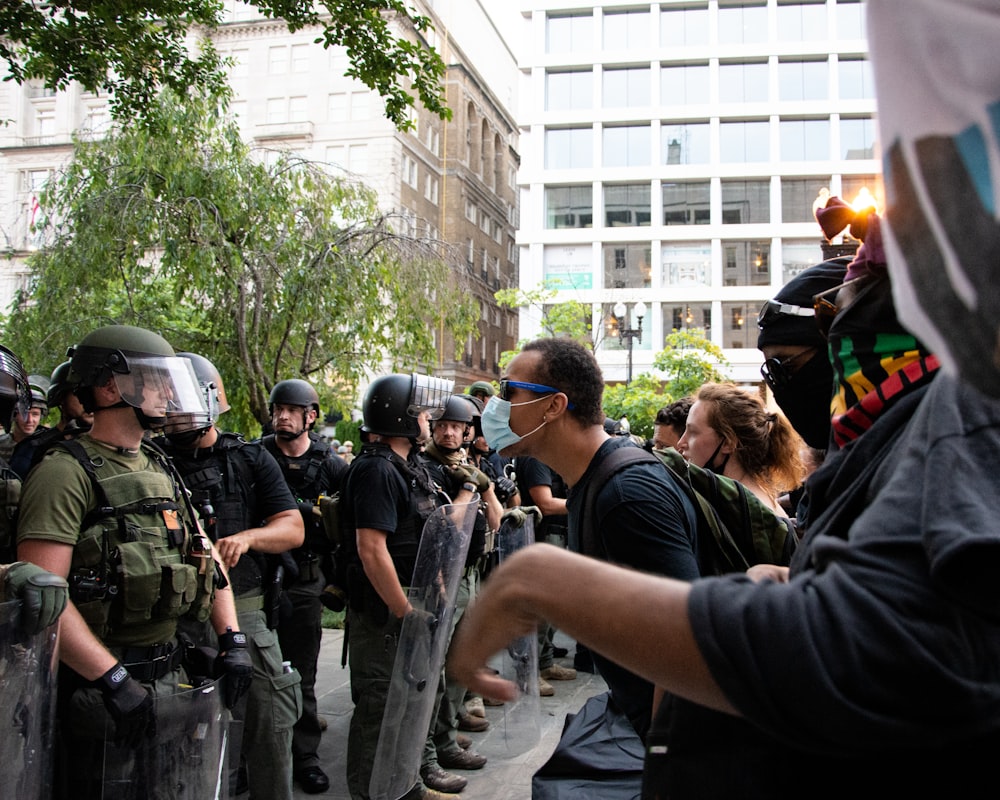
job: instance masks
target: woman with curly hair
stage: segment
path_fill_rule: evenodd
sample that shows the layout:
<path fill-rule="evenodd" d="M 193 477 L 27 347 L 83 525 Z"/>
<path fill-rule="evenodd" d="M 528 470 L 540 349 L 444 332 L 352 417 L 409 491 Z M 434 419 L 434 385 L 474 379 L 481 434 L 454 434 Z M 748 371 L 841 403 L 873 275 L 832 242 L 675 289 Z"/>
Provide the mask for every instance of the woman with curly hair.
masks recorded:
<path fill-rule="evenodd" d="M 740 482 L 776 513 L 786 515 L 778 501 L 779 496 L 798 487 L 806 477 L 807 469 L 802 456 L 806 445 L 785 417 L 768 410 L 758 392 L 730 383 L 706 383 L 698 390 L 688 415 L 684 434 L 675 446 L 688 461 Z"/>

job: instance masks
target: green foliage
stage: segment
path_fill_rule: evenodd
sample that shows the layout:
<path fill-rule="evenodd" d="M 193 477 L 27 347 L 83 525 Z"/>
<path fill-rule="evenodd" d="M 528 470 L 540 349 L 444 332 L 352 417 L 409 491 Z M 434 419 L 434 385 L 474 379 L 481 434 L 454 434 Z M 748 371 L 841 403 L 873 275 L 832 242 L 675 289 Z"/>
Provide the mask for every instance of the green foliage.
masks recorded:
<path fill-rule="evenodd" d="M 344 445 L 348 440 L 354 442 L 354 453 L 360 452 L 361 445 L 360 430 L 361 422 L 344 419 L 337 422 L 335 426 L 335 437 Z"/>
<path fill-rule="evenodd" d="M 513 309 L 524 308 L 534 309 L 540 318 L 542 330 L 538 337 L 553 337 L 560 336 L 574 339 L 593 348 L 591 310 L 591 305 L 574 300 L 557 303 L 549 303 L 557 294 L 556 290 L 541 286 L 535 289 L 527 290 L 516 288 L 499 290 L 493 294 L 499 306 Z M 499 363 L 502 370 L 528 340 L 521 339 L 515 351 L 504 351 L 500 356 Z"/>
<path fill-rule="evenodd" d="M 146 126 L 123 129 L 98 142 L 77 142 L 74 161 L 41 197 L 50 244 L 31 257 L 32 280 L 27 293 L 17 298 L 5 327 L 4 341 L 36 371 L 49 370 L 62 360 L 67 347 L 99 324 L 126 323 L 160 331 L 176 349 L 198 353 L 213 361 L 223 377 L 232 409 L 221 422 L 250 436 L 267 417 L 267 395 L 277 380 L 301 376 L 317 387 L 323 408 L 351 409 L 358 379 L 389 359 L 391 368 L 406 371 L 437 363 L 433 332 L 443 325 L 461 341 L 473 330 L 479 314 L 469 291 L 458 282 L 434 242 L 399 235 L 377 209 L 373 191 L 328 172 L 325 167 L 284 155 L 268 168 L 242 141 L 237 127 L 214 100 L 189 96 L 181 103 L 166 94 Z"/>
<path fill-rule="evenodd" d="M 219 57 L 203 35 L 195 54 L 187 49 L 186 38 L 192 30 L 211 32 L 223 21 L 224 7 L 220 0 L 132 0 L 128 3 L 85 0 L 42 4 L 16 0 L 0 3 L 0 56 L 7 62 L 11 79 L 20 83 L 38 77 L 49 87 L 62 90 L 75 80 L 91 91 L 111 93 L 112 112 L 121 120 L 144 115 L 155 106 L 156 94 L 164 87 L 183 95 L 189 92 L 218 94 L 225 91 L 226 79 Z M 450 118 L 441 83 L 446 68 L 438 53 L 427 45 L 422 35 L 431 27 L 429 18 L 413 13 L 403 0 L 334 0 L 319 5 L 309 0 L 247 0 L 246 4 L 267 17 L 283 19 L 291 32 L 311 26 L 317 28 L 316 44 L 345 46 L 351 65 L 346 74 L 361 81 L 384 98 L 386 116 L 403 130 L 412 126 L 407 113 L 417 97 L 424 107 L 443 118 Z M 391 24 L 395 20 L 417 33 L 417 42 L 393 32 Z"/>
<path fill-rule="evenodd" d="M 606 416 L 616 420 L 624 416 L 628 417 L 631 433 L 643 438 L 651 438 L 653 433 L 653 422 L 659 409 L 676 399 L 665 392 L 665 383 L 648 372 L 635 376 L 629 386 L 623 383 L 606 386 L 603 401 Z"/>
<path fill-rule="evenodd" d="M 705 331 L 699 327 L 685 330 L 674 329 L 665 339 L 665 348 L 656 355 L 653 362 L 654 368 L 666 374 L 672 401 L 694 393 L 703 383 L 723 381 L 727 379 L 723 371 L 729 364 L 720 348 L 705 337 Z"/>
<path fill-rule="evenodd" d="M 659 409 L 670 403 L 694 393 L 703 383 L 727 380 L 722 371 L 728 364 L 721 350 L 704 336 L 704 329 L 675 330 L 665 338 L 666 347 L 655 356 L 653 363 L 655 369 L 666 375 L 666 381 L 649 373 L 640 374 L 628 385 L 618 384 L 607 387 L 604 394 L 604 408 L 607 416 L 614 419 L 627 415 L 632 433 L 648 439 L 653 435 L 653 422 Z"/>

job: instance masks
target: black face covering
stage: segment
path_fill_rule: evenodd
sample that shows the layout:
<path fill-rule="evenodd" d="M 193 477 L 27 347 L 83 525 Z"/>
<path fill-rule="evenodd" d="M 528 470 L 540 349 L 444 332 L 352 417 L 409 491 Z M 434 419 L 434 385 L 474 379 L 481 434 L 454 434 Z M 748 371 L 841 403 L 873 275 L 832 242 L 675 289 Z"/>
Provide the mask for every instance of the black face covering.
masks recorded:
<path fill-rule="evenodd" d="M 831 432 L 831 402 L 833 391 L 833 371 L 826 351 L 821 349 L 792 375 L 784 386 L 772 389 L 775 400 L 796 431 L 810 447 L 823 450 L 828 449 Z"/>

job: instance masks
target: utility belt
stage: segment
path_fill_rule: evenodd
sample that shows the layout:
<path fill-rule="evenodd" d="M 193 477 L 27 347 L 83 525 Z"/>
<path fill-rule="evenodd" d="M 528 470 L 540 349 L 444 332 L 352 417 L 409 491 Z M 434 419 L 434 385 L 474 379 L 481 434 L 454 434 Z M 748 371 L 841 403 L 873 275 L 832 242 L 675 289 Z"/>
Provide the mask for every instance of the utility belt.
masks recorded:
<path fill-rule="evenodd" d="M 243 613 L 263 609 L 265 604 L 265 597 L 263 593 L 249 594 L 249 593 L 234 598 L 235 609 L 237 613 Z"/>
<path fill-rule="evenodd" d="M 184 662 L 185 652 L 184 648 L 175 641 L 142 647 L 128 647 L 120 648 L 116 654 L 123 665 L 134 679 L 145 683 L 154 682 L 162 678 L 169 673 L 180 668 Z"/>

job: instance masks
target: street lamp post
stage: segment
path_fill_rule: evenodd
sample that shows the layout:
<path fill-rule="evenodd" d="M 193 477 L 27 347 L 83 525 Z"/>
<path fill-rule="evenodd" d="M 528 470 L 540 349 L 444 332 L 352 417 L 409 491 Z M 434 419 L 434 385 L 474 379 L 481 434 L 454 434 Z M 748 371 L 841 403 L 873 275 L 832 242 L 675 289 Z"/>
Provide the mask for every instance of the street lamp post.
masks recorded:
<path fill-rule="evenodd" d="M 633 352 L 633 340 L 637 339 L 641 344 L 642 338 L 642 321 L 647 309 L 644 303 L 640 301 L 633 306 L 632 312 L 636 319 L 636 328 L 629 327 L 628 309 L 625 303 L 619 301 L 613 308 L 613 313 L 620 343 L 628 340 L 627 378 L 626 385 L 630 385 L 632 378 Z"/>

